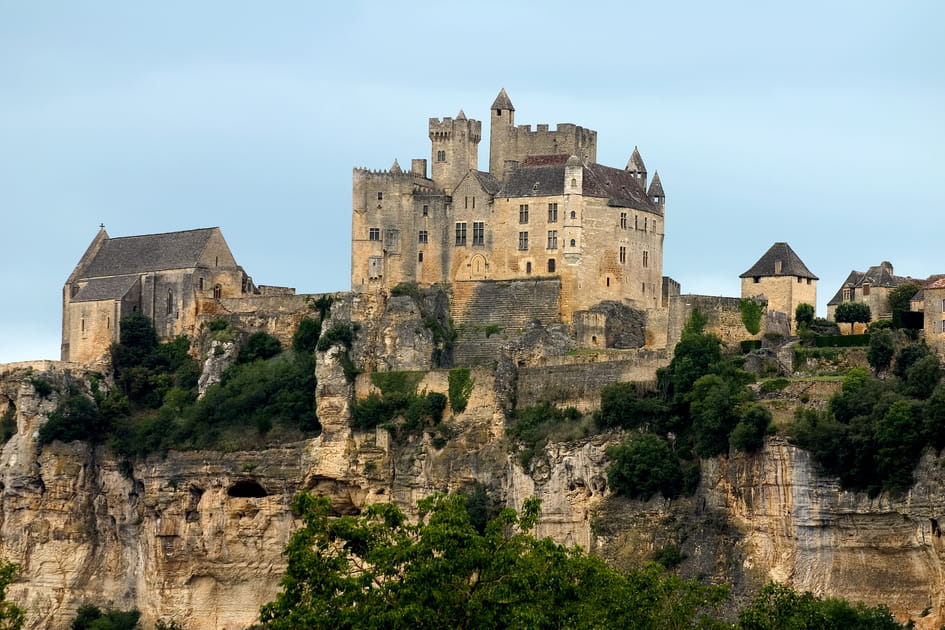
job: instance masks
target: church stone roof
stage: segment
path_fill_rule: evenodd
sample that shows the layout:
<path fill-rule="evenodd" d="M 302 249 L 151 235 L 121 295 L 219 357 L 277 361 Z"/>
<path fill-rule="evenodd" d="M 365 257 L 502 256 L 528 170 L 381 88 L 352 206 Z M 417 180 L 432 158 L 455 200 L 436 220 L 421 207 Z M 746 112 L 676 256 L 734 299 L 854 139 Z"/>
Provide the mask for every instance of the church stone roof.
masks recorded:
<path fill-rule="evenodd" d="M 85 302 L 116 299 L 120 299 L 124 297 L 138 281 L 137 275 L 124 275 L 124 276 L 101 278 L 95 278 L 88 281 L 71 300 L 73 302 Z"/>
<path fill-rule="evenodd" d="M 80 278 L 91 278 L 187 268 L 196 266 L 211 237 L 219 229 L 214 227 L 194 230 L 107 239 L 79 275 Z"/>
<path fill-rule="evenodd" d="M 740 278 L 757 277 L 792 276 L 816 280 L 818 279 L 806 266 L 786 242 L 776 242 L 769 249 L 750 269 L 739 276 Z"/>
<path fill-rule="evenodd" d="M 491 107 L 491 109 L 496 110 L 501 109 L 514 111 L 514 107 L 511 102 L 504 88 L 502 88 L 496 98 Z"/>

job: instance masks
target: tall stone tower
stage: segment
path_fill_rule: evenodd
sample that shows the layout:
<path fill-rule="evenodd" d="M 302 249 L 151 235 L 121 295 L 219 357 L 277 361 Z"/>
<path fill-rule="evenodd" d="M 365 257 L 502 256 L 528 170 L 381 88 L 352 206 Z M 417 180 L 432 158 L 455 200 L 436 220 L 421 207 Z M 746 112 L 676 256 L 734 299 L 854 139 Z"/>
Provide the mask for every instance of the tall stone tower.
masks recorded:
<path fill-rule="evenodd" d="M 503 87 L 491 106 L 490 151 L 489 171 L 497 177 L 502 177 L 505 166 L 505 161 L 510 158 L 512 148 L 510 144 L 515 127 L 514 122 L 514 115 L 515 109 Z"/>
<path fill-rule="evenodd" d="M 469 171 L 478 169 L 478 145 L 481 139 L 481 121 L 468 119 L 461 109 L 456 118 L 429 119 L 429 137 L 431 141 L 432 180 L 449 194 L 456 185 Z"/>

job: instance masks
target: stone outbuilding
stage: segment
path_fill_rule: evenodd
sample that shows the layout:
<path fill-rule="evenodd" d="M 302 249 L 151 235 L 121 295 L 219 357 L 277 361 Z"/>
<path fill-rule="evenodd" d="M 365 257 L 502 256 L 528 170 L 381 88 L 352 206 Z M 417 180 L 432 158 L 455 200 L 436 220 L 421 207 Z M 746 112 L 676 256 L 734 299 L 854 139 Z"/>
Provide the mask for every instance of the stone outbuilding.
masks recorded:
<path fill-rule="evenodd" d="M 844 302 L 855 302 L 864 303 L 870 306 L 871 320 L 890 318 L 892 314 L 888 300 L 891 291 L 905 284 L 914 284 L 922 286 L 928 281 L 907 276 L 899 276 L 894 274 L 893 264 L 884 260 L 880 265 L 868 267 L 867 272 L 851 271 L 841 287 L 827 304 L 827 318 L 833 322 L 837 306 Z"/>
<path fill-rule="evenodd" d="M 119 339 L 121 317 L 140 311 L 152 319 L 159 338 L 165 341 L 181 334 L 194 334 L 199 314 L 213 312 L 219 299 L 258 293 L 252 280 L 236 262 L 218 227 L 117 238 L 110 238 L 103 225 L 64 285 L 61 358 L 65 361 L 88 362 L 103 358 L 111 344 Z"/>
<path fill-rule="evenodd" d="M 797 306 L 802 303 L 816 306 L 816 287 L 818 278 L 814 275 L 786 242 L 776 242 L 769 249 L 751 268 L 739 276 L 741 280 L 741 298 L 755 298 L 761 296 L 767 299 L 767 309 L 786 314 L 791 322 L 791 333 L 795 332 L 796 326 L 794 317 Z"/>

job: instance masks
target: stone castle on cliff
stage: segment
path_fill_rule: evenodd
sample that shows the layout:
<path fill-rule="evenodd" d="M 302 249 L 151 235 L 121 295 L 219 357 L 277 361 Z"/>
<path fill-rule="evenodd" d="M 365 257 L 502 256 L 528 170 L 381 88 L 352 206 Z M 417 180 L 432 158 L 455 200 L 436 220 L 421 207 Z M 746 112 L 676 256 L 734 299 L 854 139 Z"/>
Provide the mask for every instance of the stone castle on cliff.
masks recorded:
<path fill-rule="evenodd" d="M 478 170 L 482 123 L 459 112 L 455 118 L 429 118 L 430 159 L 413 159 L 407 172 L 395 161 L 388 171 L 355 168 L 353 173 L 351 286 L 353 294 L 389 296 L 398 285 L 445 288 L 449 295 L 449 316 L 466 334 L 457 344 L 456 363 L 474 365 L 492 362 L 501 342 L 521 333 L 534 321 L 565 324 L 577 348 L 671 349 L 691 311 L 697 307 L 709 317 L 709 328 L 727 342 L 745 338 L 736 298 L 681 295 L 679 283 L 662 275 L 666 196 L 658 174 L 650 178 L 636 146 L 623 169 L 597 164 L 597 131 L 573 124 L 515 125 L 515 107 L 503 88 L 490 107 L 489 170 Z M 237 263 L 218 227 L 111 239 L 102 226 L 63 288 L 62 360 L 86 362 L 102 358 L 119 335 L 118 322 L 127 314 L 140 311 L 151 317 L 162 340 L 199 332 L 201 324 L 221 315 L 242 320 L 250 328 L 262 326 L 284 338 L 307 309 L 306 297 L 289 288 L 257 286 Z M 742 276 L 742 295 L 767 301 L 763 332 L 790 333 L 792 311 L 800 301 L 816 304 L 816 278 L 786 243 L 777 243 Z M 502 338 L 476 332 L 503 329 Z"/>
<path fill-rule="evenodd" d="M 557 311 L 563 320 L 602 301 L 617 300 L 644 309 L 661 305 L 665 194 L 657 174 L 650 182 L 638 149 L 634 148 L 625 169 L 597 164 L 597 132 L 572 124 L 560 124 L 556 127 L 515 125 L 515 108 L 503 88 L 492 104 L 488 171 L 478 170 L 478 153 L 482 124 L 460 112 L 455 118 L 429 119 L 430 169 L 426 159 L 413 159 L 409 171 L 402 170 L 396 161 L 389 171 L 354 170 L 353 184 L 351 289 L 358 291 L 389 289 L 403 282 L 425 285 L 555 277 L 561 281 Z"/>

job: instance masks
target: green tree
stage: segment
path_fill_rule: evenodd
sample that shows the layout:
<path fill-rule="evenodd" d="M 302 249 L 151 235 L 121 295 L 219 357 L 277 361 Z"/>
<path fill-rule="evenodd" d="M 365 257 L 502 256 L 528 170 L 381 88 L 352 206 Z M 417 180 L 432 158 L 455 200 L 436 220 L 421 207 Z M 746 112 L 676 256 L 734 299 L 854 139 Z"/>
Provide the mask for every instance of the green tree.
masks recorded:
<path fill-rule="evenodd" d="M 930 348 L 922 341 L 910 344 L 901 349 L 896 356 L 893 368 L 893 374 L 901 379 L 906 379 L 908 370 L 920 359 L 927 356 L 931 353 Z"/>
<path fill-rule="evenodd" d="M 906 371 L 903 386 L 903 390 L 906 395 L 919 400 L 924 400 L 930 397 L 942 378 L 942 367 L 937 355 L 930 353 L 916 360 Z"/>
<path fill-rule="evenodd" d="M 673 498 L 679 495 L 683 486 L 683 473 L 678 459 L 667 441 L 651 433 L 632 435 L 619 445 L 608 447 L 606 454 L 611 463 L 607 471 L 609 485 L 616 493 L 648 501 L 657 491 L 667 498 Z"/>
<path fill-rule="evenodd" d="M 321 332 L 321 321 L 308 317 L 303 317 L 299 323 L 292 339 L 292 348 L 298 352 L 305 352 L 310 353 L 314 352 Z"/>
<path fill-rule="evenodd" d="M 868 607 L 862 604 L 853 605 L 842 600 L 832 599 L 819 599 L 808 592 L 801 594 L 786 586 L 776 583 L 770 583 L 763 587 L 751 604 L 739 614 L 736 630 L 902 630 L 908 627 L 897 623 L 886 607 Z"/>
<path fill-rule="evenodd" d="M 887 301 L 892 315 L 892 320 L 894 327 L 899 328 L 902 324 L 902 314 L 911 311 L 911 299 L 921 288 L 920 284 L 912 283 L 908 283 L 891 290 L 887 297 Z"/>
<path fill-rule="evenodd" d="M 472 525 L 462 495 L 436 495 L 418 502 L 419 522 L 412 525 L 397 507 L 387 504 L 369 506 L 359 517 L 331 518 L 330 500 L 303 493 L 293 503 L 303 526 L 293 534 L 284 552 L 289 563 L 277 599 L 261 608 L 260 618 L 269 630 L 309 629 L 437 628 L 514 629 L 631 627 L 643 630 L 721 627 L 704 613 L 728 596 L 725 588 L 682 581 L 653 564 L 625 576 L 607 566 L 598 558 L 530 535 L 538 520 L 539 501 L 527 499 L 520 514 L 505 508 L 479 532 Z"/>
<path fill-rule="evenodd" d="M 728 452 L 729 436 L 739 419 L 735 409 L 742 403 L 750 400 L 750 393 L 741 381 L 734 378 L 726 378 L 718 374 L 709 374 L 696 381 L 689 397 L 696 452 L 702 457 L 711 457 Z"/>
<path fill-rule="evenodd" d="M 835 320 L 839 323 L 850 323 L 852 332 L 854 323 L 869 323 L 871 319 L 871 313 L 868 305 L 860 302 L 843 302 L 836 307 L 835 314 Z"/>
<path fill-rule="evenodd" d="M 815 317 L 815 308 L 813 305 L 806 303 L 799 303 L 795 310 L 795 321 L 798 329 L 808 329 Z"/>
<path fill-rule="evenodd" d="M 751 335 L 757 335 L 760 331 L 760 323 L 764 310 L 765 304 L 750 298 L 742 298 L 739 303 L 741 319 L 746 329 Z"/>
<path fill-rule="evenodd" d="M 6 593 L 7 589 L 15 580 L 20 570 L 20 565 L 10 562 L 4 560 L 0 560 L 0 630 L 18 630 L 23 627 L 25 620 L 25 611 L 15 603 L 6 601 Z"/>
<path fill-rule="evenodd" d="M 895 347 L 892 333 L 888 330 L 879 330 L 870 334 L 870 339 L 869 348 L 867 352 L 867 359 L 874 372 L 878 375 L 889 369 L 895 352 Z"/>
<path fill-rule="evenodd" d="M 77 609 L 77 614 L 70 627 L 71 630 L 136 630 L 140 628 L 139 624 L 140 612 L 136 610 L 124 611 L 109 609 L 103 611 L 93 604 L 84 604 Z"/>
<path fill-rule="evenodd" d="M 748 452 L 756 452 L 763 446 L 765 434 L 772 421 L 771 411 L 766 407 L 756 403 L 747 405 L 741 410 L 740 419 L 732 431 L 729 438 L 731 444 L 736 450 Z"/>
<path fill-rule="evenodd" d="M 637 384 L 625 382 L 618 382 L 603 387 L 600 392 L 601 400 L 599 412 L 594 415 L 596 424 L 603 429 L 619 427 L 631 429 L 643 426 L 651 429 L 659 424 L 668 412 L 668 408 L 662 400 L 655 396 L 641 393 Z"/>
<path fill-rule="evenodd" d="M 269 359 L 277 355 L 282 351 L 282 347 L 278 339 L 263 331 L 257 331 L 249 336 L 246 342 L 240 349 L 237 359 L 237 363 L 248 363 L 260 359 Z"/>
<path fill-rule="evenodd" d="M 913 484 L 913 471 L 924 442 L 922 432 L 924 407 L 920 402 L 909 400 L 900 400 L 893 403 L 881 419 L 875 424 L 874 433 L 876 448 L 875 463 L 876 471 L 886 489 L 897 490 L 904 490 Z"/>

